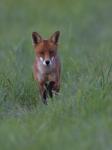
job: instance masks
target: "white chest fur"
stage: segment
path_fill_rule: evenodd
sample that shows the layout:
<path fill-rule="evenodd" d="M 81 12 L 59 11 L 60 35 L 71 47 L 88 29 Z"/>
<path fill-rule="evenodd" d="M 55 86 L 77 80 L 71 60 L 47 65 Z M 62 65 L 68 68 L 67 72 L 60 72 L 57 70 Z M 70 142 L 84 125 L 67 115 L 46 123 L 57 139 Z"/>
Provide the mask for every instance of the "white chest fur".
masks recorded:
<path fill-rule="evenodd" d="M 49 81 L 55 81 L 56 77 L 55 70 L 54 72 L 55 68 L 55 63 L 53 58 L 52 61 L 51 65 L 48 66 L 44 65 L 44 61 L 43 58 L 40 57 L 40 60 L 39 58 L 36 64 L 37 65 L 38 71 L 37 77 L 39 81 L 41 81 L 45 79 Z"/>

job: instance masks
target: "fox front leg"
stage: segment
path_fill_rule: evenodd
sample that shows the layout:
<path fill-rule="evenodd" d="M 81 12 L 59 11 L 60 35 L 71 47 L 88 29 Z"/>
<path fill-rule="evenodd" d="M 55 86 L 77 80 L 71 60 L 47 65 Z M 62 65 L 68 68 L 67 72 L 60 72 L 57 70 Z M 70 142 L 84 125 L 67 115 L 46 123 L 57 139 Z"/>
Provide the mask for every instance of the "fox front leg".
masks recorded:
<path fill-rule="evenodd" d="M 45 84 L 44 83 L 40 83 L 39 86 L 40 93 L 42 100 L 44 104 L 47 104 L 47 91 L 45 87 Z"/>
<path fill-rule="evenodd" d="M 53 91 L 55 94 L 58 94 L 60 89 L 60 85 L 56 83 L 53 81 L 52 80 L 49 84 L 47 90 L 48 88 L 49 95 L 52 99 L 53 95 Z"/>

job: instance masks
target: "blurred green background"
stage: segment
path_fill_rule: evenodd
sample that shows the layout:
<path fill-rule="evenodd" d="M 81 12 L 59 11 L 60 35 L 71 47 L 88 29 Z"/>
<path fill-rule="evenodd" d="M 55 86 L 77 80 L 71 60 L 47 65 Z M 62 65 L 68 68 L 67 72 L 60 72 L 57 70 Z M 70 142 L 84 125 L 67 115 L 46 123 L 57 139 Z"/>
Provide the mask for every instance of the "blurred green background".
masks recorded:
<path fill-rule="evenodd" d="M 41 150 L 64 150 L 112 150 L 112 0 L 48 0 L 1 0 L 0 3 L 0 150 Z M 62 73 L 61 90 L 60 95 L 48 100 L 48 106 L 44 106 L 40 100 L 37 85 L 33 78 L 32 67 L 35 57 L 32 45 L 31 33 L 35 31 L 39 32 L 43 37 L 48 38 L 55 30 L 60 30 L 61 34 L 59 45 L 59 49 L 62 65 Z"/>

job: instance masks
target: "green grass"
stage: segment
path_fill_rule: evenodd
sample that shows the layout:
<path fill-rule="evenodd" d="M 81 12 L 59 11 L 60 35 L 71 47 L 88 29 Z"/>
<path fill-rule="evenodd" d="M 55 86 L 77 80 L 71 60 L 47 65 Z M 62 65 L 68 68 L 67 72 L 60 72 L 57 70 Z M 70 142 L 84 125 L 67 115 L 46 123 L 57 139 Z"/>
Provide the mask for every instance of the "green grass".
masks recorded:
<path fill-rule="evenodd" d="M 1 0 L 0 5 L 0 149 L 3 150 L 78 150 L 112 150 L 112 1 L 110 0 L 63 0 L 48 0 L 44 1 L 22 0 Z M 62 72 L 61 91 L 59 96 L 48 100 L 48 106 L 43 105 L 39 97 L 38 89 L 36 83 L 33 78 L 32 67 L 34 60 L 34 52 L 32 45 L 31 35 L 32 31 L 37 31 L 44 37 L 48 37 L 57 30 L 61 31 L 59 50 L 62 63 Z"/>

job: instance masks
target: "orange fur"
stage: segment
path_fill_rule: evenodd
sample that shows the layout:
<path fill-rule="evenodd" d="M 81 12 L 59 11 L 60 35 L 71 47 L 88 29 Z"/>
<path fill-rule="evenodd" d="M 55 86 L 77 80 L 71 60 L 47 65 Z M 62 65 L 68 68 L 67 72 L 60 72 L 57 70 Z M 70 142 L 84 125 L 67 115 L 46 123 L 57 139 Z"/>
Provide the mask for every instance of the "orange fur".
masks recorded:
<path fill-rule="evenodd" d="M 34 77 L 38 82 L 40 93 L 40 94 L 42 98 L 44 103 L 47 104 L 47 100 L 48 92 L 51 98 L 53 95 L 53 91 L 57 92 L 55 93 L 59 92 L 60 86 L 60 78 L 61 66 L 57 48 L 58 48 L 58 41 L 60 33 L 59 31 L 58 31 L 54 33 L 49 39 L 45 40 L 36 32 L 33 32 L 32 35 L 33 43 L 36 55 L 36 58 L 34 64 Z"/>

